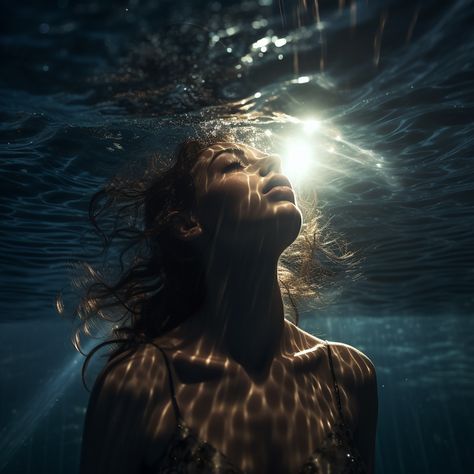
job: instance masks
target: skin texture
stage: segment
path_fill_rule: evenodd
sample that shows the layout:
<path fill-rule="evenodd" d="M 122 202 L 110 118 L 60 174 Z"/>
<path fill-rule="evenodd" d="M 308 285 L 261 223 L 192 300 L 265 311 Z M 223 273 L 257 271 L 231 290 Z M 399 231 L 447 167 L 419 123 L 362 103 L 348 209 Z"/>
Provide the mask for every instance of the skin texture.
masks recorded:
<path fill-rule="evenodd" d="M 196 189 L 197 207 L 189 212 L 176 212 L 174 219 L 175 236 L 196 246 L 206 263 L 206 300 L 201 310 L 182 324 L 154 342 L 166 351 L 171 361 L 177 401 L 186 423 L 246 473 L 296 473 L 311 454 L 320 446 L 338 418 L 337 405 L 325 342 L 305 332 L 285 319 L 277 272 L 278 259 L 284 249 L 294 241 L 300 231 L 302 218 L 291 189 L 271 187 L 290 183 L 281 173 L 281 159 L 242 144 L 218 143 L 203 152 L 192 171 Z M 132 354 L 125 353 L 108 363 L 96 381 L 87 410 L 81 459 L 81 474 L 110 473 L 139 473 L 144 465 L 153 465 L 160 459 L 176 429 L 176 424 L 163 356 L 154 346 L 144 345 Z M 339 386 L 344 416 L 369 472 L 373 472 L 375 436 L 377 417 L 377 389 L 375 369 L 371 361 L 358 350 L 345 344 L 331 343 L 335 371 Z"/>

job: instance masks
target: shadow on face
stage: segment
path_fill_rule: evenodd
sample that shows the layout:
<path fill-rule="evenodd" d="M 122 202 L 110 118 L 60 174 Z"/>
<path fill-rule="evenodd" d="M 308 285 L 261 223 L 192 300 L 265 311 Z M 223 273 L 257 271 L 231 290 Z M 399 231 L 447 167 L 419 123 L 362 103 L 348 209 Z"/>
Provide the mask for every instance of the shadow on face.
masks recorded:
<path fill-rule="evenodd" d="M 244 144 L 228 142 L 220 142 L 206 149 L 200 156 L 192 170 L 196 193 L 198 219 L 202 227 L 204 236 L 215 245 L 234 250 L 240 249 L 248 251 L 258 249 L 259 254 L 266 253 L 279 254 L 295 240 L 300 231 L 302 223 L 302 215 L 296 204 L 295 193 L 288 178 L 281 172 L 281 160 L 278 155 L 270 155 Z"/>

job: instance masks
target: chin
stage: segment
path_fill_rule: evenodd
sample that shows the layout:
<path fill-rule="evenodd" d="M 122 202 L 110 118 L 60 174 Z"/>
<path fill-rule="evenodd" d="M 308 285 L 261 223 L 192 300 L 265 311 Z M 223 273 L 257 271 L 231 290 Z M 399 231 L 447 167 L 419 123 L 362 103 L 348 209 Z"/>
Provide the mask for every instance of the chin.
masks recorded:
<path fill-rule="evenodd" d="M 299 222 L 299 226 L 301 227 L 302 221 L 302 214 L 299 208 L 293 203 L 289 201 L 285 201 L 287 202 L 282 202 L 277 204 L 275 211 L 275 215 L 278 220 L 289 220 Z"/>
<path fill-rule="evenodd" d="M 275 215 L 276 219 L 274 224 L 272 227 L 273 235 L 277 237 L 280 244 L 283 250 L 293 243 L 298 236 L 300 232 L 303 221 L 301 211 L 293 204 L 288 202 L 279 206 Z"/>

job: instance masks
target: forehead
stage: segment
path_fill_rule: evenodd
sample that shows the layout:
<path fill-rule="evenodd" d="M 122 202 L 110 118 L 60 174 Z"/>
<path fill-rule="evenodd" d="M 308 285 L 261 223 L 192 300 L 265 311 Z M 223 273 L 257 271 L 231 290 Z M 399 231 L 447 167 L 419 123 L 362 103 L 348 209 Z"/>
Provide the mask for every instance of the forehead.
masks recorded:
<path fill-rule="evenodd" d="M 262 151 L 249 145 L 237 142 L 219 142 L 210 146 L 201 152 L 199 156 L 195 165 L 195 169 L 203 167 L 207 167 L 212 161 L 216 154 L 224 150 L 229 149 L 240 149 L 245 153 L 245 157 L 251 160 L 254 159 L 258 159 L 266 154 Z"/>

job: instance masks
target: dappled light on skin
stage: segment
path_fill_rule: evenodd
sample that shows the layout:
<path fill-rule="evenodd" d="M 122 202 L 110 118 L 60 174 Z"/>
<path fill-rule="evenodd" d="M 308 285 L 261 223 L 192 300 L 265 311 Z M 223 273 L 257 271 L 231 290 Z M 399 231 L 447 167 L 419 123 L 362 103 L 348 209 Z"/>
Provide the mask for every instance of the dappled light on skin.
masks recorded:
<path fill-rule="evenodd" d="M 146 473 L 168 472 L 160 469 L 172 460 L 168 459 L 175 437 L 177 421 L 169 381 L 171 375 L 175 396 L 186 432 L 197 445 L 194 445 L 197 467 L 199 455 L 205 461 L 207 451 L 199 451 L 200 442 L 215 449 L 208 452 L 214 462 L 227 463 L 235 468 L 235 472 L 258 473 L 266 472 L 285 473 L 298 473 L 310 458 L 319 470 L 310 472 L 344 472 L 340 469 L 347 453 L 338 451 L 331 441 L 331 435 L 340 421 L 337 397 L 325 342 L 307 333 L 286 320 L 282 356 L 274 359 L 265 380 L 256 382 L 232 359 L 212 350 L 204 339 L 190 340 L 185 324 L 168 335 L 155 339 L 152 344 L 144 344 L 134 353 L 113 359 L 98 378 L 101 396 L 96 389 L 89 408 L 87 436 L 94 437 L 94 426 L 107 420 L 109 443 L 122 442 L 124 449 L 140 449 Z M 356 398 L 360 388 L 374 383 L 374 370 L 370 361 L 359 351 L 344 344 L 330 343 L 335 374 L 339 391 L 344 420 L 353 436 L 366 401 Z M 123 422 L 135 429 L 125 439 L 117 440 L 114 428 Z M 170 362 L 171 374 L 167 372 L 163 351 Z M 101 459 L 104 470 L 109 460 Z"/>
<path fill-rule="evenodd" d="M 81 474 L 91 474 L 107 472 L 152 474 L 177 472 L 197 472 L 203 468 L 208 472 L 243 473 L 372 473 L 374 432 L 377 408 L 375 372 L 370 359 L 352 347 L 319 339 L 300 329 L 285 317 L 278 264 L 281 255 L 298 237 L 304 224 L 291 181 L 284 173 L 282 157 L 239 142 L 219 141 L 197 153 L 197 160 L 190 168 L 195 201 L 189 210 L 177 210 L 172 213 L 177 219 L 172 231 L 177 239 L 194 247 L 203 263 L 205 294 L 202 305 L 163 335 L 135 342 L 132 349 L 115 354 L 96 382 L 87 413 L 81 461 Z M 311 151 L 299 148 L 292 142 L 295 155 L 307 156 Z M 123 456 L 110 456 L 110 449 L 102 449 L 104 444 Z M 357 433 L 360 426 L 366 426 L 365 437 Z"/>
<path fill-rule="evenodd" d="M 265 153 L 250 146 L 239 143 L 219 143 L 204 151 L 194 170 L 198 189 L 202 189 L 197 194 L 198 205 L 208 217 L 203 217 L 204 226 L 214 227 L 216 222 L 220 222 L 219 239 L 223 236 L 224 229 L 228 228 L 230 240 L 238 238 L 239 241 L 245 241 L 247 232 L 253 236 L 261 236 L 269 249 L 269 240 L 275 240 L 275 232 L 288 233 L 288 238 L 282 240 L 288 245 L 298 234 L 301 223 L 301 214 L 296 205 L 296 195 L 289 180 L 283 173 L 281 156 Z M 261 229 L 258 233 L 255 226 Z M 216 209 L 216 202 L 220 208 Z"/>

